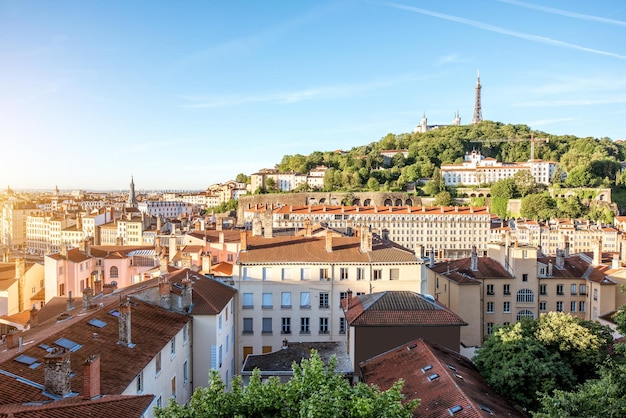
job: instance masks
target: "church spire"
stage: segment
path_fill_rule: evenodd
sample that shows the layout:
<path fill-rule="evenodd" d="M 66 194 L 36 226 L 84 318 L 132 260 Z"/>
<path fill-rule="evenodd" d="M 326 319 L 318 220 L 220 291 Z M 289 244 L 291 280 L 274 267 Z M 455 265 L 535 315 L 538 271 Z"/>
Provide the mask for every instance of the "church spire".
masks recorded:
<path fill-rule="evenodd" d="M 474 114 L 472 124 L 476 124 L 482 121 L 481 98 L 481 93 L 480 74 L 478 70 L 476 87 L 475 88 L 475 103 Z"/>
<path fill-rule="evenodd" d="M 137 206 L 137 197 L 136 199 L 134 180 L 133 176 L 131 176 L 131 178 L 129 194 L 127 205 L 128 207 L 132 207 L 136 208 Z"/>

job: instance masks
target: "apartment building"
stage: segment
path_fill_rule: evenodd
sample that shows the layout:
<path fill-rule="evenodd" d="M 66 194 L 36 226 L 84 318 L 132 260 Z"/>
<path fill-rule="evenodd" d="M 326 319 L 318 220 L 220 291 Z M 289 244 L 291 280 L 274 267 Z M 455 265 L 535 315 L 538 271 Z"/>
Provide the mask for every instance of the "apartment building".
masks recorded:
<path fill-rule="evenodd" d="M 27 239 L 26 233 L 27 229 L 27 217 L 37 211 L 34 204 L 26 202 L 12 201 L 8 201 L 3 204 L 0 214 L 0 246 L 9 249 L 21 249 L 26 247 Z"/>
<path fill-rule="evenodd" d="M 383 237 L 415 252 L 419 257 L 424 256 L 429 257 L 433 251 L 437 260 L 455 259 L 469 256 L 474 245 L 481 255 L 486 252 L 492 226 L 492 215 L 487 207 L 473 207 L 381 206 L 332 206 L 320 205 L 296 206 L 287 205 L 277 208 L 269 208 L 261 207 L 244 210 L 244 224 L 248 229 L 252 227 L 255 217 L 261 218 L 271 210 L 272 228 L 287 228 L 304 229 L 306 223 L 323 224 L 331 228 L 353 231 L 360 226 L 371 228 Z"/>
<path fill-rule="evenodd" d="M 615 311 L 626 299 L 620 291 L 619 284 L 626 282 L 626 277 L 619 253 L 602 253 L 599 242 L 592 254 L 586 253 L 570 254 L 561 248 L 555 256 L 546 256 L 535 247 L 504 242 L 489 244 L 488 257 L 478 257 L 475 253 L 469 258 L 437 263 L 431 262 L 426 270 L 427 292 L 467 321 L 469 325 L 461 331 L 461 341 L 465 347 L 481 346 L 483 337 L 491 333 L 496 325 L 506 325 L 514 323 L 526 317 L 535 318 L 541 314 L 552 311 L 565 312 L 582 319 L 602 321 L 604 317 Z"/>
<path fill-rule="evenodd" d="M 499 162 L 495 159 L 490 157 L 484 157 L 478 150 L 474 150 L 466 154 L 462 163 L 456 164 L 442 164 L 440 168 L 442 177 L 447 186 L 478 186 L 483 184 L 494 183 L 499 180 L 513 177 L 518 171 L 529 171 L 537 183 L 548 185 L 558 163 L 556 162 L 533 159 L 526 162 L 517 162 L 513 163 L 503 162 Z"/>
<path fill-rule="evenodd" d="M 516 240 L 521 244 L 539 247 L 544 254 L 555 254 L 559 248 L 573 254 L 576 253 L 593 252 L 597 241 L 601 242 L 603 252 L 619 252 L 619 232 L 614 226 L 606 226 L 584 219 L 553 219 L 547 222 L 540 222 L 532 220 L 513 220 L 509 221 L 512 239 Z"/>
<path fill-rule="evenodd" d="M 11 262 L 4 262 L 0 263 L 0 316 L 6 316 L 0 325 L 0 330 L 6 334 L 6 329 L 5 325 L 18 326 L 10 323 L 12 319 L 6 317 L 30 310 L 34 305 L 39 308 L 43 307 L 44 275 L 44 268 L 42 264 L 36 263 L 27 263 L 24 258 L 18 258 Z"/>
<path fill-rule="evenodd" d="M 269 178 L 278 190 L 285 192 L 291 191 L 296 189 L 304 183 L 311 189 L 322 189 L 324 186 L 324 178 L 325 174 L 328 169 L 326 166 L 317 166 L 307 174 L 292 172 L 279 172 L 278 170 L 266 168 L 250 175 L 250 180 L 249 191 L 254 192 L 260 188 L 267 188 Z"/>
<path fill-rule="evenodd" d="M 409 250 L 372 234 L 367 228 L 359 228 L 355 236 L 345 237 L 329 230 L 322 236 L 312 236 L 310 227 L 300 236 L 248 236 L 248 231 L 242 231 L 240 241 L 241 248 L 233 270 L 234 286 L 238 292 L 236 332 L 239 350 L 236 356 L 236 365 L 240 368 L 247 355 L 271 352 L 281 347 L 284 339 L 296 342 L 340 341 L 346 338 L 347 326 L 340 302 L 352 291 L 356 295 L 393 290 L 421 291 L 423 262 Z"/>
<path fill-rule="evenodd" d="M 194 204 L 181 201 L 156 201 L 154 200 L 150 201 L 149 200 L 138 202 L 137 207 L 141 213 L 147 214 L 154 217 L 169 218 L 177 218 L 180 216 L 189 216 L 193 214 L 194 210 Z"/>
<path fill-rule="evenodd" d="M 111 405 L 109 412 L 117 411 L 118 416 L 132 416 L 153 417 L 153 407 L 165 405 L 171 397 L 181 404 L 187 403 L 192 393 L 192 345 L 191 317 L 132 297 L 131 292 L 138 289 L 130 289 L 115 295 L 88 297 L 74 301 L 58 298 L 39 311 L 31 310 L 31 327 L 28 331 L 8 334 L 0 359 L 0 406 L 5 410 L 36 405 L 40 409 L 64 408 L 66 414 L 72 411 L 72 415 L 83 416 L 75 403 L 88 403 L 95 399 L 142 399 L 142 414 L 134 415 L 131 410 L 121 411 Z M 100 416 L 110 416 L 100 406 Z M 51 412 L 44 413 L 38 411 L 41 415 L 54 416 Z M 59 316 L 65 320 L 56 321 Z"/>

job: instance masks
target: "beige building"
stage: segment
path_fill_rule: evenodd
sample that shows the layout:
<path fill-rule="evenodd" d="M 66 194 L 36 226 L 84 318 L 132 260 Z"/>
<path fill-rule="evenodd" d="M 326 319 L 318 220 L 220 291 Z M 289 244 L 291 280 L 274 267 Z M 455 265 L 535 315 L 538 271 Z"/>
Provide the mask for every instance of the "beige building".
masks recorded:
<path fill-rule="evenodd" d="M 486 254 L 493 217 L 487 207 L 391 206 L 336 206 L 318 205 L 296 206 L 287 205 L 272 209 L 272 228 L 289 228 L 304 229 L 306 221 L 312 224 L 324 224 L 331 228 L 343 229 L 349 233 L 361 226 L 367 227 L 378 233 L 383 237 L 411 250 L 419 257 L 424 256 L 429 257 L 432 250 L 437 260 L 454 259 L 470 256 L 472 246 L 476 246 L 480 255 Z M 246 210 L 244 214 L 244 223 L 247 228 L 251 228 L 255 217 L 262 219 L 267 213 L 265 207 Z"/>
<path fill-rule="evenodd" d="M 241 250 L 237 258 L 233 273 L 234 286 L 238 292 L 238 300 L 236 332 L 239 350 L 236 357 L 237 367 L 241 367 L 243 360 L 250 354 L 259 354 L 277 350 L 285 340 L 297 342 L 341 341 L 346 339 L 347 327 L 340 303 L 352 291 L 355 295 L 397 290 L 421 291 L 423 263 L 412 252 L 393 243 L 375 237 L 365 228 L 358 230 L 357 236 L 347 237 L 328 231 L 322 237 L 313 237 L 309 227 L 302 235 L 274 237 L 250 236 L 244 230 L 241 237 Z"/>
<path fill-rule="evenodd" d="M 547 256 L 537 251 L 537 247 L 493 243 L 489 245 L 488 257 L 479 257 L 475 254 L 468 258 L 435 264 L 431 263 L 426 271 L 427 292 L 464 319 L 470 325 L 461 330 L 461 343 L 466 347 L 481 346 L 483 337 L 492 332 L 495 326 L 514 323 L 525 317 L 534 318 L 543 313 L 554 311 L 565 312 L 585 320 L 599 320 L 610 315 L 626 301 L 618 285 L 626 281 L 626 275 L 618 253 L 605 254 L 610 258 L 603 258 L 598 244 L 593 254 L 581 253 L 571 255 L 560 249 L 555 256 Z"/>

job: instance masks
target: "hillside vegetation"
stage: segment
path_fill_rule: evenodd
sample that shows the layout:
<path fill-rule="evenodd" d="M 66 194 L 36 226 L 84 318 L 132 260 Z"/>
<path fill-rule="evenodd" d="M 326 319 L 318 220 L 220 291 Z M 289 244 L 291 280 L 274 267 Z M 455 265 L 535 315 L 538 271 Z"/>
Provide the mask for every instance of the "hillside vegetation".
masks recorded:
<path fill-rule="evenodd" d="M 305 173 L 316 166 L 323 165 L 329 167 L 325 180 L 324 191 L 341 191 L 379 190 L 396 191 L 405 190 L 407 184 L 425 178 L 431 178 L 441 164 L 462 162 L 466 152 L 478 149 L 485 157 L 493 157 L 500 161 L 509 162 L 528 161 L 530 154 L 530 135 L 547 140 L 536 141 L 535 158 L 560 162 L 563 170 L 567 175 L 563 185 L 570 187 L 610 187 L 622 185 L 620 164 L 626 153 L 625 145 L 621 142 L 614 142 L 608 138 L 580 138 L 569 135 L 558 136 L 539 131 L 531 131 L 527 125 L 515 125 L 484 121 L 477 125 L 449 126 L 422 133 L 389 134 L 376 142 L 353 148 L 347 152 L 331 151 L 316 151 L 307 156 L 301 155 L 285 155 L 277 166 L 280 172 L 293 172 Z M 408 149 L 408 158 L 399 153 L 386 165 L 381 154 L 381 150 Z M 471 142 L 503 139 L 510 140 L 499 142 Z M 561 179 L 556 179 L 555 183 L 560 183 Z"/>

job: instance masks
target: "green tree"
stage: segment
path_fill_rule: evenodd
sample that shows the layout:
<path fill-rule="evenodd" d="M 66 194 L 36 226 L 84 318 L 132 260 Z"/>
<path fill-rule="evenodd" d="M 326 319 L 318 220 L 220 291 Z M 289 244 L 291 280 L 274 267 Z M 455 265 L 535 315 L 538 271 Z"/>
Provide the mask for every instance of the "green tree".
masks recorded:
<path fill-rule="evenodd" d="M 492 213 L 495 213 L 499 217 L 504 220 L 509 218 L 510 214 L 508 210 L 508 203 L 509 199 L 502 197 L 494 197 L 490 199 L 491 204 L 490 209 Z"/>
<path fill-rule="evenodd" d="M 509 199 L 514 198 L 517 194 L 517 190 L 515 180 L 512 178 L 507 178 L 496 181 L 491 187 L 490 190 L 491 197 Z"/>
<path fill-rule="evenodd" d="M 179 406 L 173 399 L 165 408 L 155 408 L 155 415 L 160 418 L 170 418 L 213 417 L 217 418 L 246 417 L 320 417 L 389 417 L 410 418 L 419 401 L 403 402 L 402 381 L 398 381 L 386 391 L 361 383 L 353 386 L 340 374 L 336 372 L 337 360 L 333 357 L 326 366 L 314 349 L 309 359 L 303 359 L 300 365 L 292 364 L 293 376 L 287 383 L 281 383 L 277 377 L 273 377 L 264 382 L 258 369 L 254 371 L 248 385 L 244 386 L 240 377 L 235 377 L 232 382 L 230 391 L 226 391 L 226 386 L 217 371 L 211 370 L 208 387 L 202 387 L 195 390 L 188 404 Z"/>
<path fill-rule="evenodd" d="M 367 188 L 374 191 L 378 190 L 380 186 L 380 184 L 376 178 L 372 177 L 367 181 Z"/>
<path fill-rule="evenodd" d="M 250 177 L 242 173 L 238 173 L 235 179 L 237 182 L 249 184 L 250 182 Z"/>
<path fill-rule="evenodd" d="M 435 168 L 433 172 L 432 178 L 428 181 L 424 187 L 424 192 L 429 195 L 434 196 L 445 190 L 446 190 L 445 184 L 439 168 Z"/>
<path fill-rule="evenodd" d="M 593 175 L 591 171 L 591 166 L 588 161 L 574 167 L 569 171 L 566 179 L 565 184 L 571 187 L 594 187 L 602 179 Z"/>
<path fill-rule="evenodd" d="M 440 192 L 434 197 L 433 204 L 435 206 L 451 206 L 453 201 L 451 193 L 445 190 Z"/>
<path fill-rule="evenodd" d="M 266 179 L 265 183 L 265 187 L 267 191 L 271 193 L 274 192 L 278 191 L 277 187 L 276 182 L 273 177 L 270 177 Z"/>
<path fill-rule="evenodd" d="M 595 365 L 607 357 L 609 344 L 612 340 L 610 330 L 606 327 L 577 318 L 561 312 L 549 312 L 534 320 L 524 319 L 515 324 L 499 328 L 487 338 L 483 346 L 474 357 L 474 362 L 489 384 L 507 398 L 523 407 L 534 410 L 539 407 L 538 393 L 550 393 L 554 390 L 571 390 L 578 384 L 583 382 L 595 373 Z"/>
<path fill-rule="evenodd" d="M 513 177 L 513 181 L 517 190 L 522 197 L 534 192 L 537 188 L 537 184 L 535 180 L 530 171 L 526 170 L 520 170 L 515 173 Z"/>
<path fill-rule="evenodd" d="M 549 194 L 545 193 L 541 194 L 532 194 L 525 197 L 521 200 L 520 214 L 524 217 L 529 219 L 542 220 L 550 219 L 556 216 L 556 202 Z"/>

